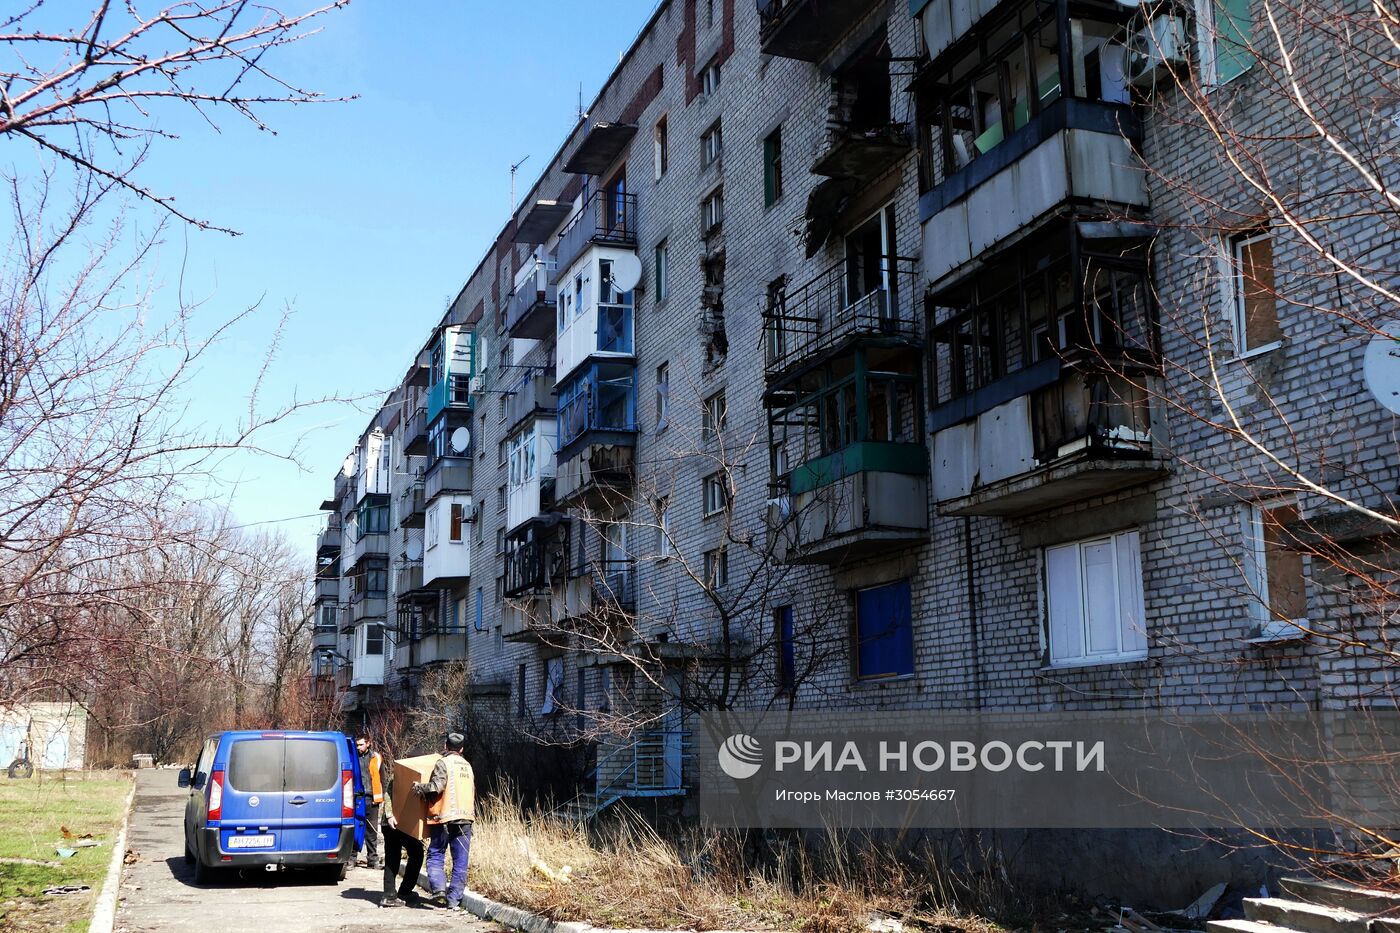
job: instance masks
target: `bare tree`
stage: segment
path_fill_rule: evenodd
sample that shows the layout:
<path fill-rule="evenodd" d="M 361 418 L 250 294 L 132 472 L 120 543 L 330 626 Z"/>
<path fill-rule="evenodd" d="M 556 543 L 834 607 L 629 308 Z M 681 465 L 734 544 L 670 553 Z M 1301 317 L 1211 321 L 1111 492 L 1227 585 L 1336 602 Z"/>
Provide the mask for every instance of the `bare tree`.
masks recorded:
<path fill-rule="evenodd" d="M 314 33 L 323 17 L 349 2 L 338 0 L 292 16 L 245 0 L 185 0 L 143 14 L 134 3 L 99 2 L 89 9 L 54 10 L 39 0 L 0 20 L 0 138 L 25 139 L 86 175 L 94 176 L 199 227 L 225 230 L 178 209 L 174 198 L 139 180 L 134 171 L 152 141 L 174 137 L 155 120 L 167 105 L 187 105 L 213 126 L 219 111 L 232 112 L 261 130 L 271 130 L 259 114 L 269 105 L 310 103 L 327 99 L 317 92 L 299 87 L 272 71 L 277 51 Z"/>

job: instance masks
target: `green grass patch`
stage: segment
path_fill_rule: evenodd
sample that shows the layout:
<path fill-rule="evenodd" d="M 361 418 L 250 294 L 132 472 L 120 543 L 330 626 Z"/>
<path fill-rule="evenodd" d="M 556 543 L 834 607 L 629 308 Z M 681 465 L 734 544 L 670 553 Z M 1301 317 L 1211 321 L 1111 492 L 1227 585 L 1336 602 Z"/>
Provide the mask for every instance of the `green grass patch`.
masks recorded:
<path fill-rule="evenodd" d="M 93 901 L 105 877 L 132 783 L 128 774 L 50 774 L 40 772 L 28 780 L 11 780 L 0 775 L 0 869 L 0 930 L 61 929 L 85 930 Z M 57 846 L 73 847 L 64 840 L 63 826 L 76 836 L 89 833 L 102 844 L 78 850 L 71 858 L 61 859 L 56 851 Z M 90 893 L 52 897 L 41 894 L 49 886 L 86 884 L 93 889 Z"/>

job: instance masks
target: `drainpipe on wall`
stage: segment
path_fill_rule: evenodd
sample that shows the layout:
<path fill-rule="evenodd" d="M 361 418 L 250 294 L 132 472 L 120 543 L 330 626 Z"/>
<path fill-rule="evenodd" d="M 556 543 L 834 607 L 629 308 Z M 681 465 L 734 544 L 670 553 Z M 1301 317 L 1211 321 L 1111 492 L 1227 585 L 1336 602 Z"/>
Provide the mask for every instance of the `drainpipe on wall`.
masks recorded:
<path fill-rule="evenodd" d="M 980 655 L 979 616 L 978 602 L 974 574 L 974 554 L 972 540 L 971 516 L 964 516 L 964 527 L 963 531 L 965 556 L 967 599 L 969 610 L 969 629 L 972 678 L 972 709 L 982 709 L 982 693 Z"/>

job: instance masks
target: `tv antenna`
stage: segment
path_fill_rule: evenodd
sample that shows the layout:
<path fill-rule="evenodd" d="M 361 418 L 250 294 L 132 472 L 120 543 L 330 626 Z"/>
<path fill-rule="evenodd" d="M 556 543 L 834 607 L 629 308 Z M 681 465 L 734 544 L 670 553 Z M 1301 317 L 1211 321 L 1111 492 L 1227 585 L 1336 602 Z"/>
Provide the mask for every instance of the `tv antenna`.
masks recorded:
<path fill-rule="evenodd" d="M 513 216 L 516 206 L 516 176 L 519 168 L 529 157 L 528 153 L 525 157 L 510 166 L 510 211 Z"/>

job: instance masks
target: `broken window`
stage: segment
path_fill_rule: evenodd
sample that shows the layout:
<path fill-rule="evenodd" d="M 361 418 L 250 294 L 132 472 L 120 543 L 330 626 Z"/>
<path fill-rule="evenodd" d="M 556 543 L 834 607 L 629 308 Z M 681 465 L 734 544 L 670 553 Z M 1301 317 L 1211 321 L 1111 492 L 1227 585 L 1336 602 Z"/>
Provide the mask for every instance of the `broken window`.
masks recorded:
<path fill-rule="evenodd" d="M 1230 238 L 1232 310 L 1238 353 L 1244 354 L 1271 347 L 1282 340 L 1276 301 L 1272 240 L 1270 232 L 1257 230 L 1238 234 Z"/>

